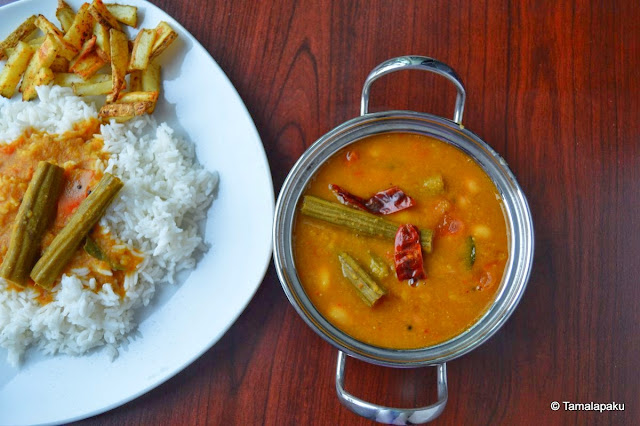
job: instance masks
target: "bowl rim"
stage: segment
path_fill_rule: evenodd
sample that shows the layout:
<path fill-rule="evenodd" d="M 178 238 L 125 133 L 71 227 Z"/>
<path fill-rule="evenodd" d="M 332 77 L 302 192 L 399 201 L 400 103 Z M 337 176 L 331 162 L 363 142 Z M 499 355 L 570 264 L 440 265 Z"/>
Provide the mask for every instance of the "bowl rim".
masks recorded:
<path fill-rule="evenodd" d="M 281 285 L 288 299 L 298 313 L 309 326 L 325 340 L 340 350 L 358 359 L 380 365 L 395 367 L 412 367 L 434 365 L 452 360 L 469 352 L 485 342 L 500 329 L 514 311 L 525 291 L 532 268 L 534 247 L 534 234 L 533 223 L 528 203 L 515 177 L 502 157 L 480 138 L 456 122 L 430 114 L 412 111 L 393 110 L 362 115 L 342 123 L 321 137 L 308 148 L 293 166 L 282 186 L 276 205 L 273 230 L 274 262 Z M 418 349 L 392 349 L 375 346 L 359 341 L 337 328 L 322 316 L 307 296 L 297 275 L 292 247 L 292 232 L 295 219 L 295 212 L 301 196 L 309 181 L 326 160 L 343 147 L 372 135 L 394 133 L 417 133 L 433 137 L 460 149 L 472 158 L 489 176 L 500 192 L 509 236 L 509 257 L 499 289 L 490 308 L 465 331 L 444 342 Z"/>

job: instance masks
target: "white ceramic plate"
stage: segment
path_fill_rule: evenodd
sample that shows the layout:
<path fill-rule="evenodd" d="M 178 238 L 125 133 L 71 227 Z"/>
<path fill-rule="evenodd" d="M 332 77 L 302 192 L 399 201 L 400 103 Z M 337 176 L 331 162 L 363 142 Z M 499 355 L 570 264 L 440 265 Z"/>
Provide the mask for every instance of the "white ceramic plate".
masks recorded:
<path fill-rule="evenodd" d="M 181 135 L 195 143 L 199 161 L 209 170 L 217 170 L 220 175 L 219 193 L 208 214 L 204 239 L 212 246 L 182 284 L 159 292 L 150 307 L 140 312 L 139 334 L 112 363 L 105 351 L 99 350 L 82 357 L 57 356 L 48 358 L 35 351 L 28 351 L 26 362 L 17 370 L 6 362 L 7 351 L 0 348 L 0 425 L 60 423 L 88 417 L 121 405 L 159 385 L 183 369 L 218 341 L 244 309 L 260 285 L 271 256 L 271 231 L 274 203 L 271 175 L 262 144 L 253 122 L 237 92 L 211 56 L 182 26 L 160 9 L 143 0 L 123 0 L 119 2 L 138 6 L 139 27 L 154 27 L 161 20 L 167 21 L 179 34 L 179 39 L 162 55 L 164 88 L 155 116 L 158 121 L 166 121 Z M 43 14 L 55 23 L 56 0 L 25 0 L 0 8 L 0 41 L 30 14 Z M 82 1 L 67 0 L 76 11 Z"/>

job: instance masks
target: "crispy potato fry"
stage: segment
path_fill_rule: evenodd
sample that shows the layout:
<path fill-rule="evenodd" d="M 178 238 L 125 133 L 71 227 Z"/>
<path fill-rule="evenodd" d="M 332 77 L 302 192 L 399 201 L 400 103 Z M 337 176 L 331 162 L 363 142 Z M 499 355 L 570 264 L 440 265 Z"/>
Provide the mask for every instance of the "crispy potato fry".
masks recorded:
<path fill-rule="evenodd" d="M 109 55 L 99 47 L 96 47 L 95 52 L 105 63 L 110 63 L 110 55 Z"/>
<path fill-rule="evenodd" d="M 104 25 L 121 31 L 121 26 L 115 17 L 114 17 L 101 0 L 94 0 L 90 6 L 89 10 L 94 19 Z"/>
<path fill-rule="evenodd" d="M 13 97 L 16 88 L 28 66 L 29 62 L 35 51 L 29 44 L 19 41 L 14 51 L 9 57 L 7 62 L 0 73 L 0 95 L 9 98 Z"/>
<path fill-rule="evenodd" d="M 137 116 L 142 115 L 148 111 L 149 109 L 153 104 L 154 103 L 148 102 L 143 101 L 141 102 L 136 102 L 132 103 L 134 111 L 134 115 Z"/>
<path fill-rule="evenodd" d="M 27 38 L 27 39 L 23 41 L 30 45 L 36 51 L 43 42 L 45 38 L 45 36 L 39 36 L 41 37 L 30 38 L 32 39 Z M 15 50 L 16 48 L 14 47 L 5 49 L 5 52 L 7 56 L 7 57 L 12 55 Z"/>
<path fill-rule="evenodd" d="M 36 39 L 44 40 L 44 34 L 43 36 L 41 32 L 36 26 L 36 30 L 32 32 L 28 35 L 22 40 L 20 41 L 26 41 L 24 42 L 30 43 Z M 35 22 L 34 20 L 34 24 L 35 26 Z"/>
<path fill-rule="evenodd" d="M 155 58 L 163 52 L 179 35 L 170 27 L 168 23 L 162 21 L 155 27 L 156 34 L 156 38 L 152 50 L 151 59 Z"/>
<path fill-rule="evenodd" d="M 108 62 L 103 59 L 95 52 L 96 44 L 96 36 L 92 36 L 91 38 L 85 41 L 80 52 L 69 65 L 69 71 L 77 74 L 86 80 L 94 74 Z"/>
<path fill-rule="evenodd" d="M 111 81 L 112 79 L 111 74 L 97 74 L 92 77 L 85 82 L 88 83 L 98 83 L 106 81 Z"/>
<path fill-rule="evenodd" d="M 46 38 L 43 36 L 39 36 L 41 37 L 38 37 L 26 40 L 24 41 L 28 44 L 35 50 L 37 50 L 44 40 Z M 5 49 L 5 54 L 6 52 L 7 57 L 12 55 L 11 54 L 15 51 L 16 48 L 14 46 L 13 48 L 9 48 Z"/>
<path fill-rule="evenodd" d="M 37 94 L 35 87 L 39 85 L 50 76 L 52 78 L 46 84 L 53 79 L 53 73 L 49 68 L 60 50 L 59 42 L 55 36 L 48 34 L 42 44 L 32 57 L 24 74 L 20 89 L 23 101 L 27 101 L 33 99 Z M 39 74 L 42 68 L 47 68 L 49 73 Z"/>
<path fill-rule="evenodd" d="M 79 9 L 70 28 L 68 29 L 64 38 L 66 42 L 67 42 L 79 50 L 82 46 L 86 39 L 90 37 L 93 26 L 94 20 L 93 16 L 89 12 L 89 4 L 85 3 Z"/>
<path fill-rule="evenodd" d="M 96 36 L 92 36 L 85 41 L 82 46 L 77 56 L 70 62 L 70 66 L 73 67 L 75 63 L 82 58 L 86 56 L 95 50 L 96 42 L 97 38 Z"/>
<path fill-rule="evenodd" d="M 110 77 L 108 80 L 96 82 L 87 82 L 73 83 L 72 86 L 74 93 L 78 96 L 91 96 L 104 95 L 109 94 L 112 90 L 112 81 Z"/>
<path fill-rule="evenodd" d="M 54 60 L 58 53 L 60 48 L 57 38 L 51 35 L 47 35 L 47 36 L 42 44 L 38 49 L 34 57 L 39 61 L 38 68 L 45 67 L 49 67 Z"/>
<path fill-rule="evenodd" d="M 113 84 L 112 93 L 107 98 L 107 102 L 112 102 L 117 99 L 122 87 L 125 82 L 125 78 L 129 61 L 129 50 L 128 41 L 126 35 L 122 32 L 111 27 L 109 35 L 110 41 L 110 48 L 112 75 Z"/>
<path fill-rule="evenodd" d="M 160 91 L 161 85 L 161 69 L 159 65 L 152 61 L 146 69 L 142 71 L 142 91 Z"/>
<path fill-rule="evenodd" d="M 114 4 L 105 4 L 107 10 L 120 22 L 131 27 L 137 27 L 137 7 L 128 5 Z"/>
<path fill-rule="evenodd" d="M 121 93 L 118 99 L 119 104 L 120 103 L 148 102 L 155 103 L 157 100 L 159 95 L 157 91 L 151 91 L 147 92 L 143 91 L 136 91 L 134 92 Z"/>
<path fill-rule="evenodd" d="M 59 50 L 58 54 L 63 57 L 71 61 L 78 52 L 76 48 L 64 39 L 65 35 L 54 24 L 49 21 L 42 15 L 38 15 L 35 22 L 35 25 L 42 30 L 45 34 L 53 37 L 57 42 L 59 46 Z"/>
<path fill-rule="evenodd" d="M 105 55 L 104 57 L 107 61 L 111 61 L 110 51 L 109 32 L 109 28 L 103 25 L 98 22 L 96 22 L 93 29 L 93 33 L 96 37 L 96 43 L 98 47 L 103 53 Z"/>
<path fill-rule="evenodd" d="M 72 87 L 72 83 L 80 83 L 85 81 L 79 75 L 72 73 L 64 72 L 66 73 L 58 73 L 55 75 L 53 83 L 56 85 L 66 87 Z"/>
<path fill-rule="evenodd" d="M 35 91 L 35 87 L 43 85 L 47 85 L 53 81 L 55 76 L 52 70 L 48 67 L 43 67 L 38 70 L 35 77 L 32 82 L 32 86 Z"/>
<path fill-rule="evenodd" d="M 142 91 L 142 71 L 138 70 L 134 70 L 129 73 L 129 90 L 132 92 L 138 91 Z"/>
<path fill-rule="evenodd" d="M 75 13 L 71 7 L 67 3 L 62 0 L 58 0 L 58 5 L 56 11 L 56 15 L 61 25 L 62 30 L 66 33 L 72 25 L 75 19 Z"/>
<path fill-rule="evenodd" d="M 96 43 L 97 37 L 93 36 L 85 42 L 79 54 L 69 65 L 69 71 L 70 71 L 79 75 L 86 80 L 92 76 L 108 62 L 96 52 Z"/>
<path fill-rule="evenodd" d="M 44 41 L 45 37 L 46 36 L 41 36 L 28 40 L 27 42 L 29 45 L 35 48 L 39 47 Z"/>
<path fill-rule="evenodd" d="M 77 83 L 86 84 L 90 84 L 101 83 L 105 81 L 111 81 L 111 74 L 97 74 L 93 76 L 85 81 L 82 77 L 76 74 L 72 73 L 59 73 L 55 75 L 54 84 L 65 87 L 72 87 L 72 85 Z"/>
<path fill-rule="evenodd" d="M 9 48 L 13 48 L 17 45 L 19 41 L 23 41 L 36 31 L 35 22 L 37 18 L 34 14 L 28 18 L 21 24 L 4 40 L 0 44 L 0 61 L 9 55 L 5 53 L 5 50 Z"/>
<path fill-rule="evenodd" d="M 64 33 L 48 20 L 44 15 L 41 14 L 37 16 L 35 21 L 35 25 L 42 31 L 47 35 L 52 35 L 58 40 L 64 37 Z"/>
<path fill-rule="evenodd" d="M 161 80 L 160 79 L 160 65 L 156 64 L 155 62 L 151 62 L 147 68 L 142 73 L 142 90 L 146 92 L 156 92 L 160 93 Z M 156 104 L 154 103 L 152 108 L 149 110 L 149 114 L 153 114 L 153 112 L 156 108 Z"/>
<path fill-rule="evenodd" d="M 130 62 L 128 67 L 129 71 L 134 70 L 142 70 L 147 68 L 153 45 L 155 40 L 156 34 L 155 30 L 142 29 L 138 34 L 134 42 L 132 50 Z"/>
<path fill-rule="evenodd" d="M 158 91 L 151 91 L 147 92 L 143 91 L 138 91 L 134 92 L 130 92 L 121 94 L 118 100 L 119 103 L 149 102 L 150 104 L 146 112 L 149 114 L 151 114 L 155 108 L 159 93 Z"/>
<path fill-rule="evenodd" d="M 104 119 L 119 117 L 129 117 L 143 115 L 151 105 L 151 102 L 140 101 L 142 102 L 124 103 L 113 103 L 105 105 L 100 109 L 99 116 Z"/>
<path fill-rule="evenodd" d="M 74 63 L 73 67 L 69 66 L 69 71 L 70 71 L 79 75 L 85 80 L 89 78 L 95 74 L 109 61 L 104 60 L 94 49 L 94 51 L 83 57 Z"/>
<path fill-rule="evenodd" d="M 52 63 L 50 67 L 53 72 L 56 73 L 64 73 L 68 72 L 69 68 L 69 61 L 61 56 L 57 56 Z"/>
<path fill-rule="evenodd" d="M 142 71 L 142 91 L 160 91 L 161 87 L 161 68 L 158 64 L 152 63 L 146 69 Z"/>

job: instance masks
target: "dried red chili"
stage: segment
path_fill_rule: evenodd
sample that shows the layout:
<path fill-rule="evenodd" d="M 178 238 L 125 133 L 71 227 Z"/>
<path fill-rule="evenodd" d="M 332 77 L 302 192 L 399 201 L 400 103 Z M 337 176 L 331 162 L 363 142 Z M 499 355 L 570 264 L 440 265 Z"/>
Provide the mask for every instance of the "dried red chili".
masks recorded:
<path fill-rule="evenodd" d="M 396 185 L 386 190 L 376 193 L 368 200 L 366 204 L 369 211 L 384 214 L 384 215 L 389 214 L 409 208 L 415 204 L 413 199 L 407 195 L 400 189 Z"/>
<path fill-rule="evenodd" d="M 413 199 L 407 195 L 399 188 L 395 186 L 375 194 L 367 200 L 352 194 L 337 185 L 330 184 L 329 187 L 336 195 L 339 201 L 343 203 L 372 213 L 385 215 L 400 211 L 409 208 L 415 204 Z"/>
<path fill-rule="evenodd" d="M 352 194 L 335 184 L 330 184 L 329 189 L 333 191 L 338 199 L 342 204 L 349 205 L 358 208 L 362 210 L 368 211 L 365 200 Z"/>
<path fill-rule="evenodd" d="M 408 280 L 410 285 L 415 285 L 418 280 L 426 278 L 423 266 L 422 248 L 420 242 L 420 234 L 416 226 L 410 224 L 406 224 L 399 227 L 395 237 L 395 266 L 397 278 L 401 281 Z"/>

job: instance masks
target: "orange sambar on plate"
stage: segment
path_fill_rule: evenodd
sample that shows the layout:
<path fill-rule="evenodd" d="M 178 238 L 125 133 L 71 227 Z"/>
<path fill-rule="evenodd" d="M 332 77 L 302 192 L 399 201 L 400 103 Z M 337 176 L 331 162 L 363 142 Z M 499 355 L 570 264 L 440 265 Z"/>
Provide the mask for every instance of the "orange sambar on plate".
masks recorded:
<path fill-rule="evenodd" d="M 342 203 L 329 186 L 335 185 L 364 200 L 387 188 L 398 187 L 414 201 L 412 207 L 379 217 L 398 226 L 411 223 L 422 232 L 433 231 L 432 251 L 422 250 L 425 278 L 415 282 L 397 280 L 394 259 L 394 238 L 374 237 L 297 212 L 294 228 L 294 257 L 299 278 L 308 296 L 321 314 L 339 329 L 360 341 L 376 346 L 395 349 L 422 348 L 446 341 L 467 330 L 486 312 L 496 296 L 508 258 L 508 239 L 501 198 L 491 179 L 472 158 L 457 148 L 431 137 L 406 133 L 391 133 L 369 137 L 351 144 L 334 155 L 322 165 L 305 190 L 303 196 L 313 196 L 336 203 Z M 349 254 L 372 280 L 386 292 L 371 306 L 364 302 L 357 288 L 348 277 L 339 258 L 340 252 Z"/>

